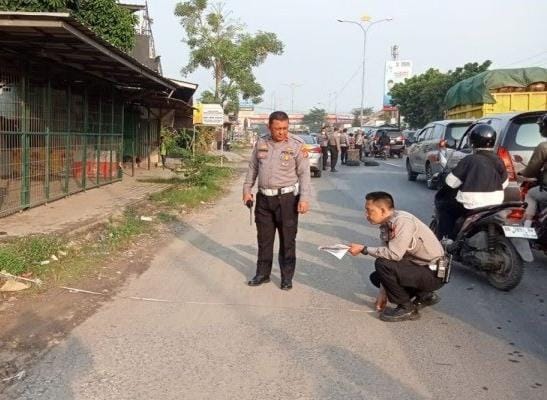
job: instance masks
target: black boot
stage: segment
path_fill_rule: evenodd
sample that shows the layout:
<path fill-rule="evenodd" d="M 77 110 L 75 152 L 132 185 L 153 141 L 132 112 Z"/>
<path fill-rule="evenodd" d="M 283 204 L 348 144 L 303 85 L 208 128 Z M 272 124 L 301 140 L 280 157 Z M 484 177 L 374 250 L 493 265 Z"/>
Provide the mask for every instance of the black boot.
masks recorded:
<path fill-rule="evenodd" d="M 417 320 L 420 316 L 415 305 L 410 303 L 403 305 L 399 305 L 395 308 L 386 308 L 380 315 L 380 320 L 387 322 L 397 322 L 409 320 Z"/>
<path fill-rule="evenodd" d="M 416 306 L 417 310 L 420 310 L 424 308 L 424 307 L 431 306 L 436 304 L 440 301 L 440 297 L 434 292 L 428 292 L 419 295 L 414 299 L 413 304 Z"/>
<path fill-rule="evenodd" d="M 269 276 L 257 275 L 252 278 L 252 279 L 248 281 L 248 285 L 251 286 L 258 286 L 264 283 L 266 283 L 270 282 L 270 278 Z"/>
<path fill-rule="evenodd" d="M 280 288 L 287 291 L 292 289 L 292 281 L 288 279 L 283 279 L 281 283 Z"/>

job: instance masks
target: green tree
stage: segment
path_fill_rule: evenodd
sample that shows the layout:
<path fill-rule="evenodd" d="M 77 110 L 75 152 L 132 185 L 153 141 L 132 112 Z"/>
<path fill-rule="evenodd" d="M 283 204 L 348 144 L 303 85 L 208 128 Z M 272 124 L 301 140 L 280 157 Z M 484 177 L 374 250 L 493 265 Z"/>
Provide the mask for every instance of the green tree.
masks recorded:
<path fill-rule="evenodd" d="M 260 103 L 264 90 L 254 77 L 253 69 L 263 63 L 270 54 L 279 55 L 283 53 L 283 44 L 274 33 L 260 31 L 254 35 L 244 31 L 244 25 L 238 21 L 233 19 L 231 12 L 226 10 L 222 4 L 208 5 L 208 0 L 189 0 L 176 4 L 175 15 L 179 17 L 185 32 L 184 40 L 190 49 L 190 58 L 188 64 L 181 70 L 185 76 L 200 67 L 212 70 L 215 83 L 214 91 L 203 95 L 209 99 L 212 92 L 215 102 L 223 106 L 226 112 L 237 107 L 240 96 L 244 99 L 252 99 L 254 103 Z"/>
<path fill-rule="evenodd" d="M 132 49 L 134 44 L 135 34 L 134 28 L 138 18 L 128 10 L 117 3 L 116 0 L 0 0 L 0 11 L 56 12 L 70 12 L 79 21 L 88 27 L 99 36 L 113 45 L 127 52 Z"/>
<path fill-rule="evenodd" d="M 436 69 L 429 69 L 424 73 L 408 79 L 403 83 L 396 84 L 392 89 L 390 93 L 392 97 L 392 104 L 397 105 L 407 124 L 413 128 L 419 128 L 434 120 L 440 120 L 444 118 L 444 98 L 449 88 L 461 80 L 466 79 L 479 73 L 487 70 L 492 62 L 488 60 L 481 64 L 477 63 L 468 63 L 463 66 L 444 73 Z"/>
<path fill-rule="evenodd" d="M 314 107 L 308 113 L 304 115 L 303 120 L 303 124 L 307 125 L 312 132 L 318 132 L 324 124 L 327 116 L 327 112 L 323 109 L 318 108 Z"/>
<path fill-rule="evenodd" d="M 101 37 L 116 47 L 128 52 L 134 47 L 135 39 L 135 26 L 138 20 L 136 16 L 125 8 L 117 4 L 116 0 L 80 0 L 78 9 L 75 15 L 77 19 L 92 30 Z"/>
<path fill-rule="evenodd" d="M 352 127 L 360 127 L 360 112 L 361 108 L 356 108 L 351 111 L 353 116 Z M 368 108 L 363 108 L 363 116 L 366 117 L 371 116 L 374 112 L 372 107 L 366 107 Z"/>

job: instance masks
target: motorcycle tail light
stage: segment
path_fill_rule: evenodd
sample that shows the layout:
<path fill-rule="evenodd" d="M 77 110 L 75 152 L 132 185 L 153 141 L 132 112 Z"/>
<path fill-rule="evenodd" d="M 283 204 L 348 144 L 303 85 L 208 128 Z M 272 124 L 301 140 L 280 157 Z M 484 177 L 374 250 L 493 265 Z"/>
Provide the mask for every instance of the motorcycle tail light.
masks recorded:
<path fill-rule="evenodd" d="M 504 147 L 500 147 L 497 153 L 500 158 L 504 164 L 506 168 L 508 175 L 509 180 L 512 181 L 516 181 L 517 175 L 516 177 L 516 172 L 513 164 L 511 156 L 508 150 Z"/>
<path fill-rule="evenodd" d="M 507 217 L 508 219 L 517 220 L 521 220 L 524 216 L 524 212 L 525 212 L 523 208 L 516 208 L 518 209 L 513 209 L 508 213 Z"/>

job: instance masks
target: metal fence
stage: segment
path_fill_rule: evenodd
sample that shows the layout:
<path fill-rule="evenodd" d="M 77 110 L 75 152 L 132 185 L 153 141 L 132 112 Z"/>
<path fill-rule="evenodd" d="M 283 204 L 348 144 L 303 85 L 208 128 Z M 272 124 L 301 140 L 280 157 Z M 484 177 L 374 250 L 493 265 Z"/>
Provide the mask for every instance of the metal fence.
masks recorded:
<path fill-rule="evenodd" d="M 94 87 L 40 74 L 0 66 L 0 217 L 19 210 L 41 204 L 90 188 L 110 183 L 121 179 L 119 165 L 123 156 L 124 107 L 122 97 L 111 87 Z"/>

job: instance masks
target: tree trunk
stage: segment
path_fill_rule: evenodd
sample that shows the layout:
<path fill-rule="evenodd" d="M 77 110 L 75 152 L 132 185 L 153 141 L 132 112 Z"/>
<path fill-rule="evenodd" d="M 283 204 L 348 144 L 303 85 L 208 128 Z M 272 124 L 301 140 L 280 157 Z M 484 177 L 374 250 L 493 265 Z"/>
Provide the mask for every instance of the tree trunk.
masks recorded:
<path fill-rule="evenodd" d="M 221 91 L 222 75 L 223 73 L 221 64 L 218 61 L 215 65 L 214 69 L 215 79 L 215 100 L 220 102 L 221 98 Z"/>

